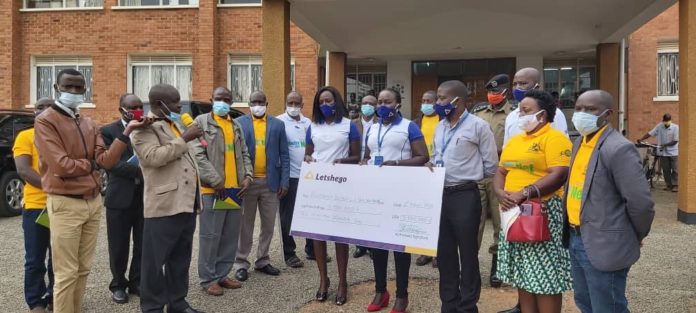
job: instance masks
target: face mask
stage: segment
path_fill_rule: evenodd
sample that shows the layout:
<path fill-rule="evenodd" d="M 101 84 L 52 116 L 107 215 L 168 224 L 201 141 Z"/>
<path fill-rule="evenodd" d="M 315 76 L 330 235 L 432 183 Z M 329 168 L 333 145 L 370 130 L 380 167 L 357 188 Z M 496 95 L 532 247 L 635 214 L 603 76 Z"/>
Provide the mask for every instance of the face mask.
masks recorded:
<path fill-rule="evenodd" d="M 434 105 L 432 104 L 425 104 L 425 103 L 421 105 L 421 111 L 424 115 L 429 116 L 435 113 Z"/>
<path fill-rule="evenodd" d="M 259 118 L 264 116 L 266 112 L 267 107 L 264 105 L 256 105 L 258 106 L 254 106 L 250 107 L 250 110 L 254 116 L 259 117 Z"/>
<path fill-rule="evenodd" d="M 519 117 L 518 122 L 518 127 L 524 131 L 526 132 L 530 132 L 534 130 L 541 122 L 537 119 L 537 116 L 541 113 L 545 111 L 543 110 L 540 111 L 532 115 L 527 115 Z"/>
<path fill-rule="evenodd" d="M 162 108 L 168 112 L 168 117 L 171 122 L 175 122 L 177 123 L 181 122 L 181 114 L 170 111 L 166 104 L 162 101 L 160 99 L 160 101 L 162 105 L 161 109 Z"/>
<path fill-rule="evenodd" d="M 451 102 L 441 105 L 440 104 L 434 105 L 434 108 L 437 113 L 441 118 L 445 118 L 449 116 L 454 112 L 456 107 L 455 107 L 453 103 L 457 101 L 460 97 L 455 97 Z"/>
<path fill-rule="evenodd" d="M 226 116 L 230 111 L 230 105 L 227 103 L 223 101 L 214 101 L 213 106 L 213 112 L 217 115 L 223 117 L 221 116 Z"/>
<path fill-rule="evenodd" d="M 505 91 L 504 91 L 500 93 L 488 93 L 487 96 L 488 102 L 492 105 L 497 105 L 504 101 L 505 99 Z"/>
<path fill-rule="evenodd" d="M 296 107 L 292 107 L 288 106 L 287 108 L 286 106 L 286 111 L 288 115 L 292 117 L 296 117 L 300 115 L 301 111 L 301 108 Z"/>
<path fill-rule="evenodd" d="M 362 105 L 361 106 L 361 111 L 364 116 L 373 116 L 375 113 L 375 109 L 372 105 L 368 104 L 364 104 Z"/>
<path fill-rule="evenodd" d="M 330 103 L 332 104 L 324 104 L 320 105 L 320 109 L 323 116 L 326 118 L 330 117 L 335 116 L 335 112 L 336 112 L 334 103 Z"/>
<path fill-rule="evenodd" d="M 598 118 L 607 112 L 606 110 L 599 115 L 594 115 L 589 113 L 583 112 L 575 112 L 572 117 L 572 122 L 577 130 L 582 136 L 586 136 L 592 134 L 597 131 L 600 127 L 598 124 Z"/>
<path fill-rule="evenodd" d="M 524 98 L 524 96 L 527 91 L 528 90 L 513 89 L 513 95 L 514 97 L 517 102 L 521 102 Z"/>
<path fill-rule="evenodd" d="M 666 121 L 668 122 L 663 122 L 663 125 L 666 127 L 664 128 L 669 128 L 671 125 L 671 121 Z"/>
<path fill-rule="evenodd" d="M 380 118 L 385 119 L 389 119 L 395 116 L 397 111 L 397 109 L 395 108 L 391 108 L 385 105 L 381 105 L 377 110 L 377 113 Z"/>
<path fill-rule="evenodd" d="M 137 109 L 125 110 L 124 108 L 120 108 L 120 109 L 122 113 L 122 118 L 127 122 L 134 120 L 138 121 L 142 118 L 144 114 L 144 110 L 142 109 Z"/>
<path fill-rule="evenodd" d="M 67 92 L 60 92 L 60 95 L 58 101 L 65 106 L 72 109 L 76 109 L 79 105 L 83 104 L 85 100 L 84 94 L 74 94 Z"/>

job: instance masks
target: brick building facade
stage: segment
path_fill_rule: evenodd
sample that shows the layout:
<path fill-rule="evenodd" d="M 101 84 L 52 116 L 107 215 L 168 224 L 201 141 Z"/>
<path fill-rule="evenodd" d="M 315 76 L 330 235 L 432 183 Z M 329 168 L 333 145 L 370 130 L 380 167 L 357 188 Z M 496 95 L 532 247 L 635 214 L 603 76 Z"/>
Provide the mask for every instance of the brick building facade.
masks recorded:
<path fill-rule="evenodd" d="M 155 81 L 156 67 L 169 67 L 179 82 L 176 86 L 186 86 L 190 91 L 190 100 L 208 100 L 214 86 L 226 86 L 237 92 L 231 82 L 232 59 L 255 60 L 258 64 L 241 70 L 246 77 L 239 83 L 252 88 L 254 78 L 249 74 L 260 66 L 262 39 L 262 14 L 260 5 L 240 6 L 221 5 L 215 0 L 201 0 L 198 5 L 141 7 L 122 7 L 117 0 L 104 0 L 103 7 L 59 10 L 25 10 L 22 1 L 14 0 L 0 10 L 0 16 L 9 16 L 0 20 L 0 95 L 4 95 L 0 108 L 23 108 L 34 103 L 39 95 L 47 93 L 45 76 L 75 62 L 89 71 L 91 76 L 91 105 L 82 110 L 102 124 L 117 117 L 118 98 L 125 92 L 143 92 L 148 85 L 136 85 L 134 81 Z M 291 54 L 294 61 L 294 80 L 296 88 L 310 101 L 317 89 L 318 57 L 319 45 L 296 26 L 291 26 Z M 138 77 L 140 73 L 147 73 L 153 79 Z M 191 82 L 181 82 L 189 76 Z M 142 72 L 135 69 L 139 65 Z M 282 103 L 270 103 L 274 106 Z"/>
<path fill-rule="evenodd" d="M 660 64 L 660 60 L 665 58 L 665 54 L 678 53 L 679 21 L 679 5 L 675 4 L 647 23 L 629 36 L 628 41 L 627 116 L 627 134 L 630 140 L 636 140 L 660 122 L 664 113 L 670 113 L 675 123 L 679 124 L 679 107 L 678 96 L 660 95 L 660 82 L 668 83 L 669 75 L 660 75 L 660 70 L 663 74 L 674 71 L 678 72 L 678 63 L 666 67 L 664 63 Z M 667 90 L 662 90 L 669 94 L 675 94 Z"/>

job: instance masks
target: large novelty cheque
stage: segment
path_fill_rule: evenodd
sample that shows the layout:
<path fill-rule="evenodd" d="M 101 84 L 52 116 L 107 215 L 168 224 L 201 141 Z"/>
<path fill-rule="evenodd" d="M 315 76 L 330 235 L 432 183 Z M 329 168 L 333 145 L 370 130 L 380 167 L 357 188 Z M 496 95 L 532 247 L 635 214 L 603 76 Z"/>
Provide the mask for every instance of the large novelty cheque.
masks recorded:
<path fill-rule="evenodd" d="M 290 235 L 325 241 L 332 241 L 388 250 L 436 256 L 444 178 L 444 168 L 434 168 L 434 173 L 425 167 L 406 167 L 330 164 L 303 162 L 299 182 Z"/>

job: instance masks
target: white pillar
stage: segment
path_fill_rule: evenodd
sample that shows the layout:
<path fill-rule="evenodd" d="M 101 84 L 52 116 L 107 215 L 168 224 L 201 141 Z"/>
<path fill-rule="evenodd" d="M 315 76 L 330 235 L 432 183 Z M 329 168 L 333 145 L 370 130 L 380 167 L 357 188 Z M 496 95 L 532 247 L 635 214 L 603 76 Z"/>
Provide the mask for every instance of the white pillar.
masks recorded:
<path fill-rule="evenodd" d="M 387 87 L 396 89 L 401 92 L 402 102 L 401 111 L 403 116 L 409 119 L 412 119 L 411 100 L 411 60 L 394 60 L 387 62 Z"/>

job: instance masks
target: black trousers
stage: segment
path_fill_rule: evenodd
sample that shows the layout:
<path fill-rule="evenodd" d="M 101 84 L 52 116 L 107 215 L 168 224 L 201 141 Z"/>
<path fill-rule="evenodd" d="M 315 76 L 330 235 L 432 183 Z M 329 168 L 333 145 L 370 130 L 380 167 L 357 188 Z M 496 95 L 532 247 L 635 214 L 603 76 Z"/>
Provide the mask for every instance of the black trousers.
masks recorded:
<path fill-rule="evenodd" d="M 296 255 L 296 244 L 294 238 L 290 235 L 290 231 L 296 198 L 299 179 L 297 178 L 290 178 L 289 183 L 289 187 L 287 195 L 282 199 L 280 201 L 280 206 L 279 211 L 280 215 L 283 249 L 285 261 Z M 313 241 L 310 239 L 306 239 L 305 246 L 305 252 L 309 255 L 313 255 Z"/>
<path fill-rule="evenodd" d="M 408 291 L 409 273 L 411 261 L 411 254 L 393 251 L 394 256 L 396 275 L 396 298 L 408 298 Z M 387 290 L 387 266 L 389 254 L 389 251 L 380 249 L 371 249 L 373 258 L 373 265 L 375 276 L 375 289 L 377 293 L 385 293 Z"/>
<path fill-rule="evenodd" d="M 138 289 L 140 284 L 141 272 L 142 239 L 143 233 L 143 201 L 142 190 L 139 194 L 133 197 L 133 202 L 130 207 L 121 209 L 107 208 L 106 213 L 107 234 L 110 268 L 112 276 L 112 280 L 109 286 L 110 291 L 130 289 Z M 128 268 L 129 251 L 131 239 L 131 234 L 133 243 L 132 250 L 133 255 L 128 273 L 128 278 L 126 278 L 126 272 Z"/>
<path fill-rule="evenodd" d="M 466 312 L 473 313 L 478 312 L 477 305 L 480 295 L 481 283 L 478 259 L 478 244 L 477 240 L 481 211 L 480 196 L 476 184 L 472 183 L 470 188 L 451 191 L 445 190 L 443 196 L 439 238 L 437 255 L 440 280 L 440 296 L 442 303 L 441 313 L 461 313 Z"/>
<path fill-rule="evenodd" d="M 189 269 L 191 261 L 193 236 L 196 225 L 196 213 L 181 213 L 172 216 L 144 219 L 141 292 L 141 312 L 163 312 L 164 305 L 168 305 L 169 312 L 178 312 L 186 309 L 190 306 L 185 299 L 188 293 L 189 279 Z"/>

